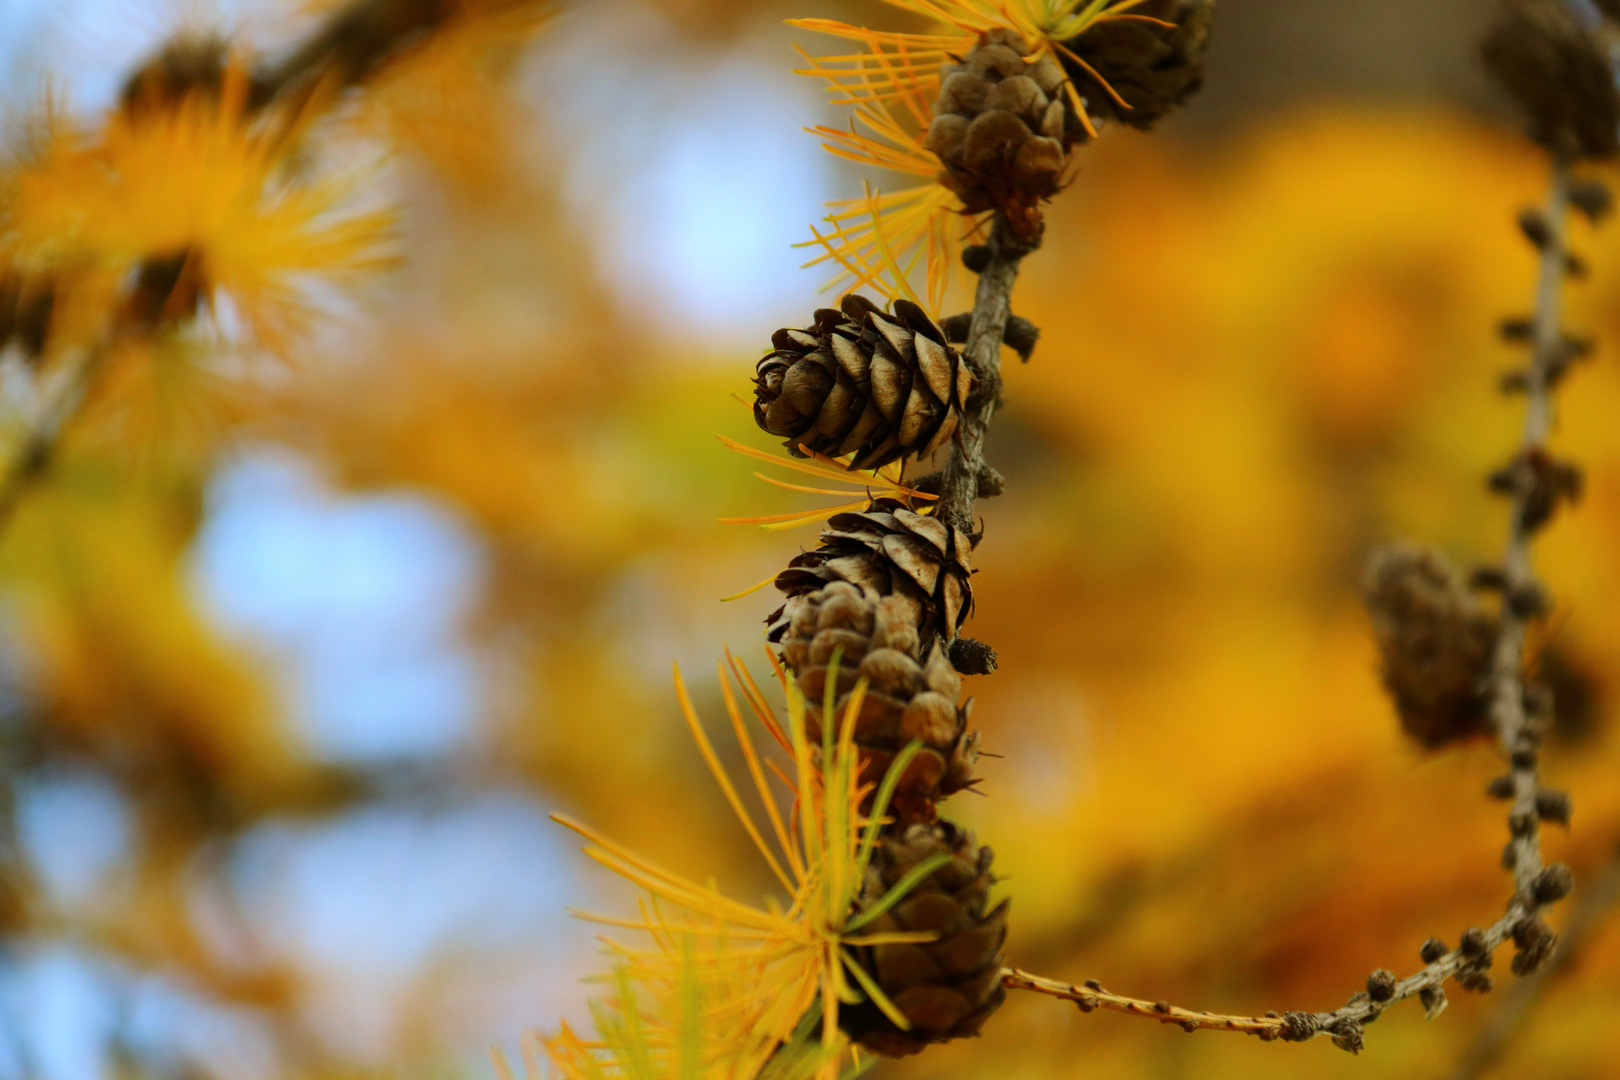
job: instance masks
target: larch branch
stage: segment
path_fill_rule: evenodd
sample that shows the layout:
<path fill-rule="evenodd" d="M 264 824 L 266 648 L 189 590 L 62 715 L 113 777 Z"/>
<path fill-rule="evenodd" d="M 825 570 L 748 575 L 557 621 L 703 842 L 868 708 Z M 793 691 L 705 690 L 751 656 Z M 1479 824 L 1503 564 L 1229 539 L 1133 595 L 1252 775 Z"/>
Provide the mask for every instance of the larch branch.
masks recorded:
<path fill-rule="evenodd" d="M 1600 877 L 1585 890 L 1562 935 L 1557 951 L 1541 970 L 1519 981 L 1505 997 L 1495 1014 L 1480 1031 L 1463 1056 L 1452 1080 L 1475 1080 L 1497 1062 L 1508 1043 L 1520 1030 L 1542 995 L 1580 953 L 1593 935 L 1605 922 L 1620 899 L 1620 845 L 1616 845 Z"/>
<path fill-rule="evenodd" d="M 937 515 L 974 534 L 974 509 L 983 477 L 993 476 L 984 459 L 984 441 L 990 423 L 1001 402 L 1002 381 L 1000 362 L 1006 328 L 1011 317 L 1011 295 L 1023 259 L 1034 247 L 1017 241 L 999 213 L 991 230 L 988 261 L 980 274 L 964 355 L 978 380 L 969 400 L 947 464 L 941 476 Z"/>
<path fill-rule="evenodd" d="M 1364 1026 L 1396 1002 L 1422 995 L 1432 1017 L 1444 1007 L 1443 983 L 1463 972 L 1475 988 L 1488 989 L 1489 977 L 1484 974 L 1498 948 L 1536 920 L 1540 907 L 1568 893 L 1567 868 L 1543 866 L 1540 845 L 1538 733 L 1526 706 L 1524 651 L 1529 626 L 1538 615 L 1538 605 L 1519 600 L 1543 595 L 1531 558 L 1532 537 L 1547 518 L 1532 503 L 1547 496 L 1538 482 L 1516 486 L 1504 566 L 1505 596 L 1488 685 L 1492 717 L 1502 750 L 1511 765 L 1510 843 L 1503 857 L 1514 873 L 1515 890 L 1503 915 L 1488 928 L 1467 930 L 1457 948 L 1444 951 L 1419 971 L 1399 981 L 1380 971 L 1344 1007 L 1328 1012 L 1292 1012 L 1264 1017 L 1240 1017 L 1201 1012 L 1106 993 L 1093 981 L 1080 987 L 1007 968 L 1002 971 L 1004 986 L 1076 1001 L 1084 1011 L 1101 1008 L 1178 1024 L 1190 1031 L 1205 1029 L 1240 1032 L 1297 1043 L 1326 1033 L 1342 1048 L 1355 1052 L 1361 1050 Z M 1543 454 L 1553 421 L 1552 391 L 1565 342 L 1562 324 L 1562 288 L 1568 265 L 1571 168 L 1568 159 L 1554 157 L 1546 206 L 1547 235 L 1539 241 L 1541 257 L 1534 323 L 1534 350 L 1526 381 L 1528 404 L 1518 463 Z M 976 309 L 974 330 L 983 329 Z"/>

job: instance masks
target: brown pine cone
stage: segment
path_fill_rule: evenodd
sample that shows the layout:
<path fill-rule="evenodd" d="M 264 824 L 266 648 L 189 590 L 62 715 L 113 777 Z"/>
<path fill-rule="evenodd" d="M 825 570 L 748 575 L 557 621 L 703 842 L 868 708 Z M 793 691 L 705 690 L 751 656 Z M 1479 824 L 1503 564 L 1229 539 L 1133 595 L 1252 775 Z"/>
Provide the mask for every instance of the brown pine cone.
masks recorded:
<path fill-rule="evenodd" d="M 956 432 L 963 406 L 973 385 L 971 370 L 923 308 L 905 299 L 895 301 L 893 314 L 886 313 L 867 298 L 852 294 L 842 299 L 841 310 L 823 309 L 816 313 L 814 326 L 802 330 L 782 329 L 772 336 L 773 348 L 756 367 L 754 414 L 761 429 L 786 439 L 786 446 L 800 457 L 799 444 L 833 457 L 854 453 L 851 469 L 875 469 L 902 457 L 927 458 Z"/>
<path fill-rule="evenodd" d="M 937 640 L 925 655 L 917 631 L 920 605 L 904 595 L 880 596 L 845 582 L 836 582 L 790 601 L 772 635 L 782 647 L 782 657 L 807 703 L 807 733 L 813 745 L 822 740 L 826 683 L 832 654 L 841 649 L 833 724 L 836 732 L 851 692 L 861 678 L 869 683 L 852 735 L 860 754 L 860 782 L 877 786 L 884 779 L 897 753 L 915 739 L 923 745 L 899 780 L 890 809 L 903 821 L 933 820 L 937 801 L 975 783 L 972 771 L 978 759 L 978 734 L 967 732 L 969 706 L 958 707 L 962 681 Z"/>
<path fill-rule="evenodd" d="M 1020 237 L 1029 241 L 1039 234 L 1039 204 L 1058 193 L 1072 147 L 1088 138 L 1086 130 L 1063 88 L 1067 78 L 1060 64 L 1045 52 L 1035 63 L 1026 63 L 1027 45 L 1015 31 L 998 28 L 987 33 L 960 64 L 948 64 L 941 68 L 942 85 L 924 145 L 945 165 L 939 180 L 962 200 L 966 213 L 1003 210 Z"/>
<path fill-rule="evenodd" d="M 918 1053 L 929 1044 L 975 1035 L 1006 997 L 1000 979 L 1008 906 L 1006 899 L 987 912 L 992 849 L 978 846 L 969 832 L 945 821 L 910 825 L 882 837 L 875 851 L 856 907 L 871 906 L 916 865 L 939 852 L 952 857 L 886 913 L 867 924 L 866 932 L 937 932 L 939 939 L 931 943 L 882 945 L 855 950 L 861 963 L 912 1027 L 904 1032 L 868 1001 L 841 1014 L 841 1026 L 867 1049 L 890 1057 Z"/>
<path fill-rule="evenodd" d="M 915 608 L 920 648 L 926 653 L 936 641 L 949 644 L 972 610 L 971 563 L 972 540 L 963 530 L 914 512 L 895 499 L 875 500 L 864 512 L 834 514 L 815 551 L 801 552 L 775 580 L 776 587 L 791 599 L 767 620 L 771 639 L 779 641 L 794 613 L 793 598 L 818 591 L 830 582 L 844 581 L 879 597 L 898 596 Z"/>
<path fill-rule="evenodd" d="M 1498 623 L 1468 591 L 1459 573 L 1438 553 L 1416 548 L 1398 547 L 1376 552 L 1368 571 L 1365 596 L 1383 661 L 1383 679 L 1395 702 L 1403 730 L 1424 747 L 1431 749 L 1490 732 L 1488 680 L 1498 633 Z"/>
<path fill-rule="evenodd" d="M 1062 57 L 1063 68 L 1082 91 L 1091 112 L 1146 131 L 1196 93 L 1203 86 L 1206 58 L 1215 10 L 1215 0 L 1147 0 L 1132 7 L 1128 14 L 1146 16 L 1175 25 L 1167 26 L 1131 18 L 1104 20 L 1093 25 L 1063 46 L 1090 67 L 1090 71 L 1068 55 Z M 1123 108 L 1097 79 L 1102 78 L 1125 103 Z"/>
<path fill-rule="evenodd" d="M 1613 156 L 1620 151 L 1620 98 L 1608 49 L 1594 28 L 1582 24 L 1561 0 L 1505 0 L 1503 20 L 1487 35 L 1481 50 L 1487 68 L 1527 113 L 1529 136 L 1556 154 L 1600 158 Z"/>

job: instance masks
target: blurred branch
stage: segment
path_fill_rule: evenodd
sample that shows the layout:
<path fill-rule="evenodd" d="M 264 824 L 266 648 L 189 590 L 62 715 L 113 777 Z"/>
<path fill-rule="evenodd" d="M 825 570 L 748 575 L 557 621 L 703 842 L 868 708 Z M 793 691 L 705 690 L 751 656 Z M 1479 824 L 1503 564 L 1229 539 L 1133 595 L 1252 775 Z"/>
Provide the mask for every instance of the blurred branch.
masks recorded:
<path fill-rule="evenodd" d="M 1532 716 L 1524 676 L 1524 648 L 1529 625 L 1545 613 L 1545 593 L 1531 564 L 1531 541 L 1575 485 L 1564 481 L 1570 467 L 1553 462 L 1544 445 L 1552 426 L 1554 367 L 1565 360 L 1561 289 L 1570 264 L 1567 232 L 1572 177 L 1569 158 L 1553 155 L 1544 227 L 1530 236 L 1541 254 L 1531 362 L 1525 380 L 1528 408 L 1520 449 L 1510 466 L 1492 477 L 1492 487 L 1513 496 L 1512 521 L 1501 575 L 1504 602 L 1488 685 L 1492 719 L 1512 771 L 1492 786 L 1492 793 L 1512 800 L 1509 815 L 1510 842 L 1502 858 L 1514 875 L 1515 890 L 1504 914 L 1487 929 L 1470 928 L 1453 951 L 1433 939 L 1422 948 L 1426 967 L 1399 982 L 1388 970 L 1375 971 L 1344 1007 L 1326 1013 L 1293 1012 L 1261 1018 L 1222 1016 L 1106 994 L 1094 981 L 1076 986 L 1004 968 L 1002 985 L 1077 1001 L 1084 1012 L 1100 1007 L 1196 1029 L 1236 1031 L 1297 1043 L 1327 1033 L 1339 1047 L 1357 1053 L 1363 1046 L 1363 1028 L 1394 1003 L 1421 996 L 1431 1019 L 1446 1007 L 1442 985 L 1454 976 L 1464 988 L 1482 992 L 1492 988 L 1489 970 L 1495 951 L 1511 938 L 1519 950 L 1512 967 L 1516 975 L 1530 976 L 1550 957 L 1556 937 L 1538 917 L 1541 906 L 1564 899 L 1572 885 L 1567 866 L 1543 867 L 1539 838 L 1541 817 L 1567 819 L 1568 797 L 1540 788 L 1537 752 L 1546 715 Z"/>
<path fill-rule="evenodd" d="M 1620 896 L 1620 844 L 1616 846 L 1600 876 L 1585 892 L 1575 909 L 1555 954 L 1540 971 L 1516 983 L 1491 1019 L 1485 1025 L 1463 1056 L 1452 1080 L 1475 1080 L 1497 1062 L 1504 1048 L 1518 1033 L 1548 987 L 1578 958 L 1590 939 L 1611 915 L 1611 910 Z"/>
<path fill-rule="evenodd" d="M 104 344 L 77 350 L 55 373 L 54 384 L 44 388 L 43 398 L 0 478 L 0 533 L 8 526 L 24 493 L 48 466 L 64 429 L 82 403 L 106 355 L 107 348 Z"/>

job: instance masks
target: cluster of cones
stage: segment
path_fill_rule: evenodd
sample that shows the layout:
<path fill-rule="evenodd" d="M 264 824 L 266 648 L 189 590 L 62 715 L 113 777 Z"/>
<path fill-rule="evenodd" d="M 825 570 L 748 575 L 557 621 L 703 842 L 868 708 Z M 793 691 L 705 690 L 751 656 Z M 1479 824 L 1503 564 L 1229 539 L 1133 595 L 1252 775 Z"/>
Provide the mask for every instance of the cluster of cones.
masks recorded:
<path fill-rule="evenodd" d="M 941 800 L 973 786 L 980 747 L 950 648 L 972 609 L 971 556 L 977 538 L 917 505 L 877 498 L 862 512 L 834 514 L 816 547 L 797 556 L 775 581 L 786 602 L 768 618 L 768 636 L 805 701 L 811 743 L 845 718 L 857 686 L 865 686 L 853 727 L 863 783 L 874 789 L 897 767 L 890 814 L 855 905 L 869 907 L 923 862 L 943 855 L 943 864 L 870 925 L 876 930 L 934 933 L 931 943 L 883 945 L 856 950 L 873 981 L 908 1023 L 899 1026 L 870 1001 L 840 1012 L 842 1027 L 868 1049 L 891 1056 L 915 1053 L 928 1044 L 975 1034 L 1004 999 L 1001 972 L 1008 903 L 989 905 L 992 851 L 938 814 Z M 1099 24 L 1061 50 L 1039 49 L 1012 30 L 992 30 L 941 72 L 942 87 L 925 143 L 941 161 L 940 179 L 972 212 L 995 211 L 1029 241 L 1039 235 L 1039 205 L 1060 190 L 1073 148 L 1090 138 L 1091 122 L 1076 110 L 1089 102 L 1098 115 L 1147 128 L 1199 86 L 1213 0 L 1146 0 L 1138 6 L 1149 18 Z M 917 304 L 897 299 L 888 311 L 852 294 L 836 309 L 819 310 L 808 327 L 779 329 L 755 371 L 755 419 L 794 453 L 846 457 L 852 470 L 922 461 L 948 445 L 976 388 L 975 374 L 941 327 Z"/>
<path fill-rule="evenodd" d="M 872 924 L 874 929 L 935 933 L 931 943 L 883 945 L 856 950 L 872 978 L 909 1024 L 904 1030 L 870 1002 L 839 1013 L 844 1030 L 874 1052 L 895 1056 L 917 1052 L 932 1043 L 975 1034 L 1004 997 L 1000 976 L 1008 904 L 989 905 L 992 853 L 965 830 L 938 817 L 939 801 L 974 784 L 979 737 L 968 729 L 970 707 L 947 648 L 970 613 L 973 536 L 898 499 L 878 499 L 861 512 L 834 514 L 815 548 L 798 554 L 774 582 L 787 599 L 768 619 L 767 635 L 806 702 L 808 734 L 813 746 L 844 718 L 858 685 L 865 689 L 853 726 L 862 783 L 875 790 L 909 746 L 912 756 L 900 766 L 886 824 L 856 901 L 857 909 L 873 905 L 914 868 L 937 855 L 944 863 Z M 924 459 L 951 439 L 973 387 L 972 371 L 937 324 L 916 304 L 900 300 L 888 312 L 853 294 L 836 309 L 819 310 L 808 328 L 779 330 L 755 372 L 755 417 L 765 431 L 784 438 L 791 452 L 849 456 L 851 469 Z"/>
<path fill-rule="evenodd" d="M 843 1028 L 871 1051 L 893 1056 L 915 1053 L 932 1043 L 975 1034 L 1005 996 L 1000 979 L 1008 903 L 989 905 L 992 855 L 969 832 L 939 817 L 938 802 L 977 783 L 978 735 L 967 726 L 972 702 L 963 700 L 962 681 L 945 648 L 969 613 L 972 537 L 896 500 L 883 499 L 861 512 L 834 515 L 815 549 L 801 553 L 775 581 L 787 601 L 769 617 L 767 634 L 806 702 L 808 734 L 813 745 L 822 740 L 823 726 L 843 723 L 857 685 L 865 686 L 853 727 L 862 783 L 875 790 L 909 746 L 913 750 L 899 770 L 886 824 L 855 905 L 873 905 L 918 864 L 943 853 L 949 859 L 870 926 L 875 931 L 934 932 L 938 939 L 928 944 L 890 944 L 856 950 L 875 982 L 910 1024 L 905 1031 L 870 1003 L 840 1012 Z"/>
<path fill-rule="evenodd" d="M 1042 205 L 1063 187 L 1074 149 L 1095 134 L 1093 119 L 1110 120 L 1146 130 L 1182 104 L 1202 86 L 1215 0 L 1143 0 L 1126 15 L 1100 20 L 1074 39 L 1038 49 L 1011 28 L 991 29 L 960 61 L 941 68 L 941 89 L 924 145 L 941 160 L 940 182 L 960 197 L 966 212 L 1000 211 L 1017 237 L 1028 243 L 1039 238 Z"/>

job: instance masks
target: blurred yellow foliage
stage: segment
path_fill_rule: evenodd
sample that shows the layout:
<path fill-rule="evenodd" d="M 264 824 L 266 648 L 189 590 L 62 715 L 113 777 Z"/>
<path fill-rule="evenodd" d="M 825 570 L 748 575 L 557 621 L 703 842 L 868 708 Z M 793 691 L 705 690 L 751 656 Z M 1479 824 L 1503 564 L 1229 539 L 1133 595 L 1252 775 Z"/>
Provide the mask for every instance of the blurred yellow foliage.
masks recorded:
<path fill-rule="evenodd" d="M 988 749 L 986 798 L 953 807 L 996 852 L 1014 906 L 1010 959 L 1043 973 L 1229 1012 L 1336 1006 L 1376 967 L 1415 970 L 1419 942 L 1493 919 L 1510 886 L 1498 869 L 1502 815 L 1479 794 L 1499 765 L 1489 746 L 1425 758 L 1400 741 L 1356 593 L 1364 553 L 1388 538 L 1435 543 L 1464 563 L 1498 557 L 1507 513 L 1481 483 L 1515 440 L 1518 403 L 1495 392 L 1496 375 L 1517 361 L 1492 327 L 1529 306 L 1535 271 L 1511 215 L 1541 195 L 1545 164 L 1521 140 L 1451 115 L 1403 108 L 1290 112 L 1235 139 L 1180 143 L 1121 134 L 1085 151 L 1077 186 L 1052 208 L 1045 247 L 1028 261 L 1015 307 L 1044 330 L 1032 363 L 1008 369 L 1008 406 L 989 442 L 1009 494 L 987 502 L 973 633 L 999 650 L 1002 671 L 969 684 Z M 626 315 L 594 273 L 594 249 L 559 196 L 562 164 L 509 154 L 519 113 L 468 66 L 501 48 L 469 30 L 389 69 L 355 129 L 421 148 L 467 199 L 422 198 L 404 217 L 400 298 L 266 392 L 205 399 L 224 436 L 291 443 L 351 488 L 423 490 L 454 509 L 488 549 L 489 587 L 469 633 L 502 662 L 478 775 L 518 778 L 676 871 L 751 897 L 769 886 L 687 742 L 663 683 L 667 664 L 749 644 L 776 597 L 715 601 L 781 567 L 811 537 L 716 524 L 714 517 L 804 509 L 806 496 L 764 489 L 713 434 L 768 446 L 728 393 L 743 390 L 751 362 Z M 182 882 L 207 847 L 215 795 L 246 813 L 326 805 L 335 783 L 299 744 L 264 672 L 202 617 L 184 577 L 207 474 L 224 442 L 211 435 L 131 486 L 113 421 L 154 425 L 164 371 L 184 373 L 185 354 L 112 370 L 128 390 L 98 404 L 5 539 L 4 587 L 49 738 L 152 765 L 142 885 L 99 917 L 97 935 L 123 954 L 185 969 L 224 995 L 296 1009 L 298 972 L 232 970 L 199 942 Z M 1620 669 L 1620 429 L 1620 232 L 1580 227 L 1593 280 L 1570 287 L 1574 326 L 1598 334 L 1600 357 L 1571 374 L 1555 439 L 1590 475 L 1586 501 L 1548 533 L 1540 555 L 1557 604 L 1543 658 L 1566 709 L 1544 760 L 1548 780 L 1574 793 L 1574 829 L 1547 841 L 1587 881 L 1620 832 L 1614 672 Z M 1172 1031 L 1040 1000 L 1014 1000 L 973 1043 L 952 1045 L 885 1069 L 898 1075 L 1135 1076 L 1432 1076 L 1445 1072 L 1495 1004 L 1460 994 L 1434 1025 L 1409 1006 L 1383 1019 L 1367 1056 Z M 360 256 L 352 232 L 323 233 L 332 188 L 283 205 L 246 143 L 213 144 L 202 122 L 175 132 L 175 183 L 206 180 L 208 200 L 162 196 L 140 236 L 74 232 L 120 253 L 205 241 L 240 214 L 294 214 L 314 230 L 272 259 L 232 229 L 218 266 L 326 267 Z M 1530 1075 L 1620 1076 L 1620 935 L 1610 926 L 1545 1001 L 1508 1067 Z M 100 149 L 64 134 L 34 192 L 49 205 Z M 722 4 L 664 3 L 702 27 L 732 18 Z M 709 681 L 692 687 L 700 711 L 720 700 Z"/>

